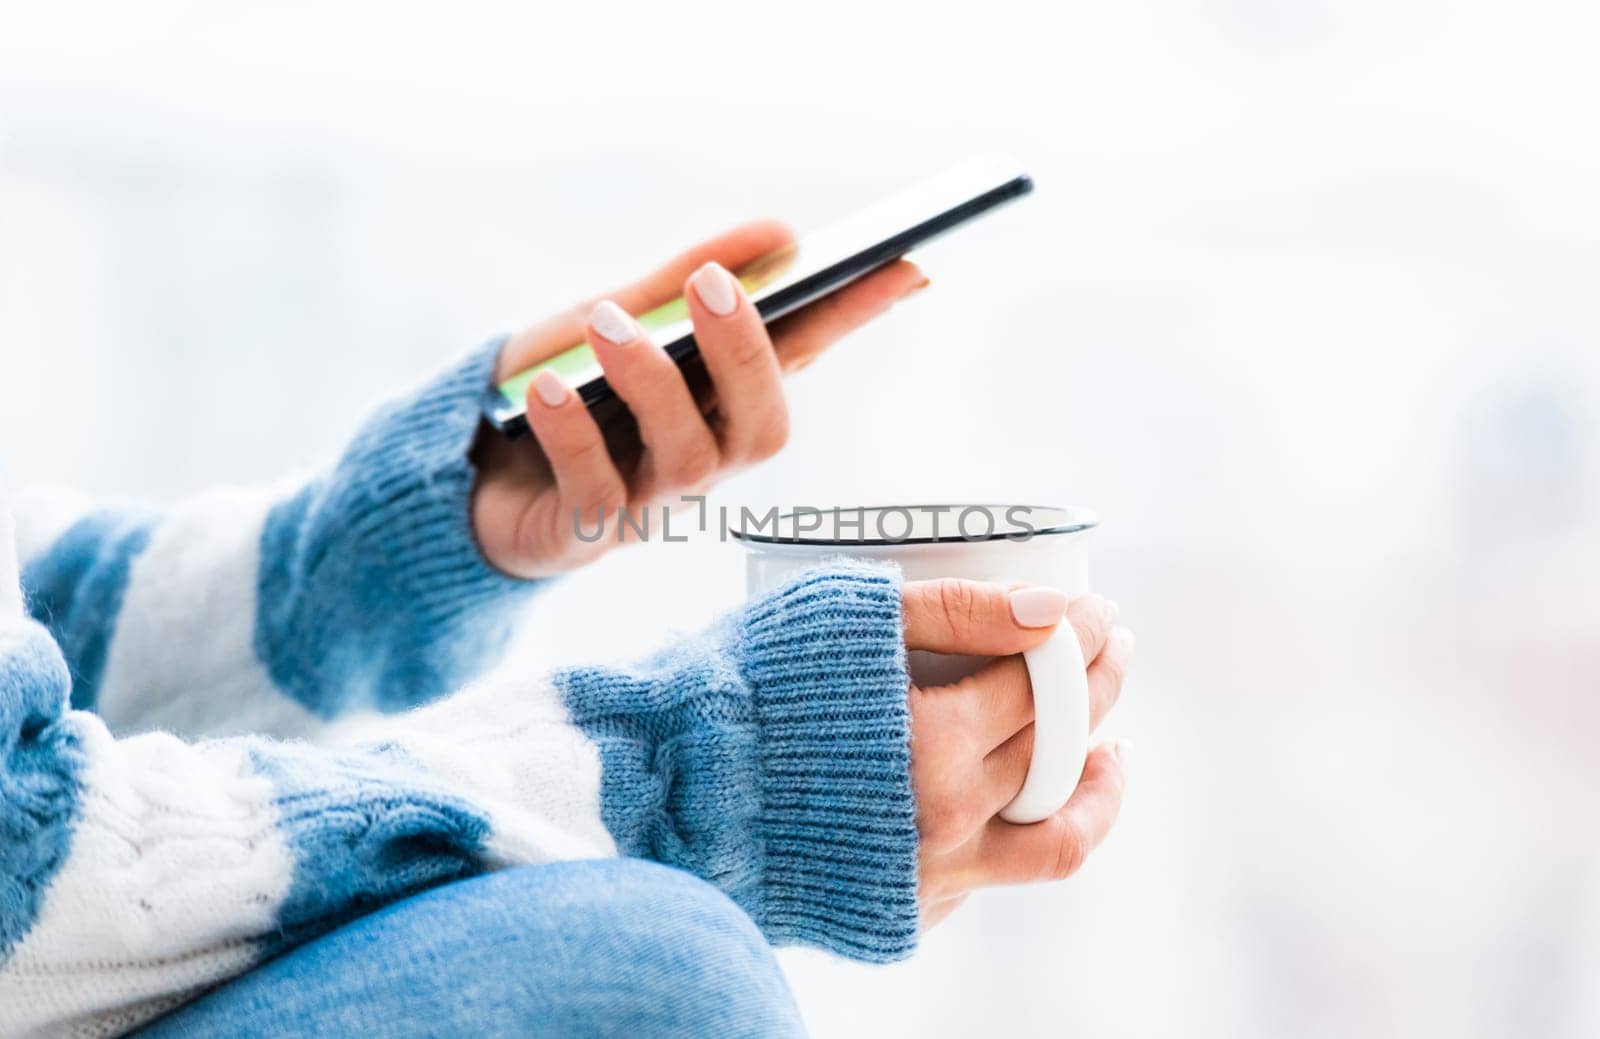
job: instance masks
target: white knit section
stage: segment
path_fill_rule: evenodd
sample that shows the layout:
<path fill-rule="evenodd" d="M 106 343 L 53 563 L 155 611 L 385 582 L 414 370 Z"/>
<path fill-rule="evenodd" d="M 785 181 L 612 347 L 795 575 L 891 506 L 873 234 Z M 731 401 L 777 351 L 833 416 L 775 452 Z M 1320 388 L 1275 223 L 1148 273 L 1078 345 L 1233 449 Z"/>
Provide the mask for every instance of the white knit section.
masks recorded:
<path fill-rule="evenodd" d="M 561 696 L 538 669 L 512 662 L 445 700 L 401 715 L 363 715 L 336 723 L 326 733 L 326 742 L 350 748 L 395 743 L 414 762 L 487 813 L 493 826 L 489 855 L 494 866 L 613 856 L 617 846 L 603 824 L 600 809 L 601 761 L 598 749 L 572 722 Z"/>
<path fill-rule="evenodd" d="M 31 486 L 17 493 L 12 503 L 17 523 L 16 541 L 18 557 L 24 564 L 46 550 L 76 522 L 93 510 L 94 502 L 81 492 L 66 488 L 51 486 Z"/>
<path fill-rule="evenodd" d="M 171 509 L 154 529 L 147 548 L 133 561 L 117 625 L 109 649 L 96 710 L 115 732 L 161 729 L 189 737 L 252 733 L 287 738 L 310 734 L 322 723 L 318 717 L 278 690 L 254 653 L 261 534 L 268 511 L 286 494 L 283 487 L 261 489 L 224 489 L 203 494 Z"/>
<path fill-rule="evenodd" d="M 244 745 L 226 741 L 191 746 L 160 732 L 116 742 L 96 717 L 74 712 L 67 721 L 79 731 L 86 756 L 81 811 L 73 831 L 70 855 L 48 888 L 41 913 L 0 973 L 0 1035 L 109 1036 L 123 1033 L 200 990 L 246 969 L 258 955 L 254 941 L 272 933 L 292 877 L 292 857 L 275 827 L 278 819 L 271 782 L 252 772 Z"/>

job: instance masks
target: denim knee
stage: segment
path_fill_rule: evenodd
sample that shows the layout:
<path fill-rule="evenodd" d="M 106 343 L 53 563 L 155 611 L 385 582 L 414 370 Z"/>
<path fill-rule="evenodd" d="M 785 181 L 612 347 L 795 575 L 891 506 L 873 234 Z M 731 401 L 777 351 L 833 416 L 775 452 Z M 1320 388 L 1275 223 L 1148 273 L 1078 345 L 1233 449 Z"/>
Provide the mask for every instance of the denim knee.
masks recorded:
<path fill-rule="evenodd" d="M 151 1026 L 145 1036 L 172 1039 L 219 1035 L 288 1038 L 359 1034 L 369 1039 L 493 1039 L 525 1036 L 736 1039 L 803 1035 L 803 1025 L 771 949 L 749 917 L 716 888 L 688 874 L 639 860 L 616 859 L 529 866 L 453 882 L 396 903 L 277 957 Z"/>
<path fill-rule="evenodd" d="M 500 952 L 516 956 L 520 969 L 560 980 L 569 997 L 561 1011 L 573 1028 L 582 1028 L 585 1019 L 620 1025 L 631 1022 L 634 1035 L 674 1034 L 708 1036 L 803 1036 L 801 1020 L 773 951 L 753 921 L 719 889 L 688 873 L 641 860 L 617 859 L 564 863 L 510 870 L 469 882 L 475 899 L 496 903 L 480 907 L 498 922 Z M 530 997 L 530 1018 L 549 1025 L 552 1000 L 539 984 Z M 552 971 L 554 957 L 562 968 Z"/>

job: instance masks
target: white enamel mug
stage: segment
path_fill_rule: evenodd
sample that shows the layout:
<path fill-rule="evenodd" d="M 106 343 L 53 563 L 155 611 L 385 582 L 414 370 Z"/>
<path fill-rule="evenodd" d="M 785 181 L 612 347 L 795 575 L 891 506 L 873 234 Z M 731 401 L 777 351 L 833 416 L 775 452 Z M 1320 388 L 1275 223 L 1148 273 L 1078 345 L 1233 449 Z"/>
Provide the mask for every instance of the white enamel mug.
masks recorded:
<path fill-rule="evenodd" d="M 1087 541 L 1099 520 L 1086 509 L 1003 505 L 939 505 L 801 510 L 775 517 L 745 517 L 742 527 L 729 532 L 747 548 L 747 583 L 750 596 L 770 592 L 801 571 L 833 559 L 846 558 L 897 565 L 906 580 L 954 578 L 1055 587 L 1072 599 L 1089 592 Z M 1080 778 L 1089 745 L 1089 702 L 1086 663 L 1072 625 L 1063 622 L 1045 643 L 1024 654 L 1034 695 L 1035 735 L 1029 771 L 1022 789 L 1001 814 L 1006 821 L 1026 824 L 1047 818 L 1065 804 Z M 944 685 L 975 672 L 988 658 L 916 652 L 908 660 L 912 680 L 919 685 Z"/>

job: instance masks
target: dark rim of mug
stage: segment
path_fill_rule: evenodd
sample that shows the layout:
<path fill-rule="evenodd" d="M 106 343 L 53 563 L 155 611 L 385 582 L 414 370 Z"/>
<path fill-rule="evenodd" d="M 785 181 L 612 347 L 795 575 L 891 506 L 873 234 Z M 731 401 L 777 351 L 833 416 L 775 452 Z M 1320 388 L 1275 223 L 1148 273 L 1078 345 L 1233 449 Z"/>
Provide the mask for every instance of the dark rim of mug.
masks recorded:
<path fill-rule="evenodd" d="M 845 539 L 810 536 L 790 537 L 752 533 L 730 527 L 728 532 L 735 540 L 755 544 L 845 547 L 887 547 L 891 546 L 966 543 L 970 544 L 1002 540 L 1026 541 L 1041 535 L 1076 533 L 1099 526 L 1099 519 L 1087 509 L 1080 507 L 985 503 L 963 503 L 959 504 L 929 504 L 837 507 L 838 513 L 868 512 L 977 509 L 994 510 L 1027 509 L 1030 513 L 1045 512 L 1060 514 L 1061 522 L 1037 527 L 1025 538 L 1015 537 L 1016 531 L 1006 532 L 999 531 L 980 537 L 967 537 L 958 532 L 950 535 L 896 539 L 873 537 Z M 780 531 L 783 522 L 801 514 L 798 510 L 778 515 L 776 522 Z M 835 508 L 817 511 L 820 516 L 833 515 Z"/>

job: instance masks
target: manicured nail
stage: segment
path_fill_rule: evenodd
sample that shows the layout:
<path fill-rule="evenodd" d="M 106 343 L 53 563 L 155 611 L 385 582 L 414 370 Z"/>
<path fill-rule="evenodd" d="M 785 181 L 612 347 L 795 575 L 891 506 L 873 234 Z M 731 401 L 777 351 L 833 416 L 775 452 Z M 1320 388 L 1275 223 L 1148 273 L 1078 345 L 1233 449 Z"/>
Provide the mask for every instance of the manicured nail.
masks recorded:
<path fill-rule="evenodd" d="M 1129 757 L 1134 748 L 1134 744 L 1131 740 L 1120 738 L 1113 741 L 1112 747 L 1114 755 L 1119 764 L 1126 766 Z"/>
<path fill-rule="evenodd" d="M 1049 587 L 1027 587 L 1014 590 L 1009 595 L 1010 608 L 1015 621 L 1023 627 L 1034 628 L 1051 626 L 1061 621 L 1067 607 L 1067 598 L 1062 591 Z"/>
<path fill-rule="evenodd" d="M 640 327 L 626 311 L 610 300 L 603 300 L 595 306 L 589 316 L 589 324 L 597 334 L 611 344 L 622 345 L 633 341 L 641 335 Z"/>
<path fill-rule="evenodd" d="M 1135 636 L 1129 628 L 1122 626 L 1116 626 L 1111 633 L 1111 638 L 1117 642 L 1125 654 L 1131 654 L 1135 646 Z"/>
<path fill-rule="evenodd" d="M 532 383 L 537 395 L 544 404 L 552 408 L 561 406 L 567 399 L 569 391 L 564 380 L 556 373 L 549 369 L 543 369 L 536 374 Z"/>
<path fill-rule="evenodd" d="M 731 275 L 718 264 L 712 262 L 704 265 L 691 276 L 690 282 L 701 303 L 714 315 L 727 316 L 733 313 L 739 303 L 739 292 L 737 284 Z"/>
<path fill-rule="evenodd" d="M 931 283 L 931 279 L 925 275 L 921 280 L 905 292 L 900 298 L 902 300 L 908 299 L 918 294 L 928 287 Z"/>

